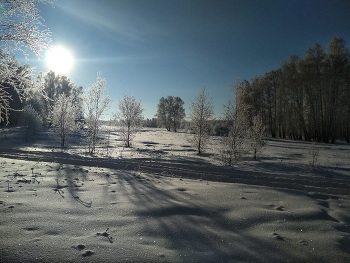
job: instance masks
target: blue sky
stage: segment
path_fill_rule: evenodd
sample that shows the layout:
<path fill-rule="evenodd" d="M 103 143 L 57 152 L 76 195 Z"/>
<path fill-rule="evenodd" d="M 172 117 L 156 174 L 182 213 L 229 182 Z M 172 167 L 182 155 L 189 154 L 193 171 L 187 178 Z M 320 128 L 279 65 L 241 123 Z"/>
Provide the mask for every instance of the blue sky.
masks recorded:
<path fill-rule="evenodd" d="M 67 74 L 78 86 L 86 88 L 96 80 L 97 72 L 101 72 L 106 79 L 106 86 L 112 100 L 111 111 L 117 110 L 118 101 L 126 94 L 131 94 L 141 101 L 145 110 L 144 114 L 146 118 L 154 117 L 159 99 L 169 95 L 181 97 L 185 101 L 186 114 L 189 115 L 188 107 L 204 85 L 212 99 L 217 117 L 221 114 L 223 107 L 231 95 L 230 87 L 238 78 L 250 80 L 280 66 L 281 62 L 287 60 L 289 56 L 295 54 L 303 56 L 307 48 L 317 42 L 325 47 L 333 36 L 345 39 L 349 48 L 350 38 L 350 0 L 180 0 L 56 0 L 53 7 L 49 5 L 40 5 L 41 14 L 52 33 L 52 44 L 64 46 L 72 53 L 75 61 L 73 69 Z M 32 55 L 29 60 L 30 65 L 37 67 L 37 72 L 48 70 L 44 57 L 38 60 Z"/>

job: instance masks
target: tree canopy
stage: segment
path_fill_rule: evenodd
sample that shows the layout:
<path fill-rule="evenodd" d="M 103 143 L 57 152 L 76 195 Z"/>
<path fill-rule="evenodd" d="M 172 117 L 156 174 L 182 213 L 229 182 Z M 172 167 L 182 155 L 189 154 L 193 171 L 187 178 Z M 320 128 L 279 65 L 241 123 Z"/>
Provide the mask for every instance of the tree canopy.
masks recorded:
<path fill-rule="evenodd" d="M 172 128 L 175 133 L 180 126 L 181 122 L 185 117 L 185 110 L 183 106 L 184 104 L 183 100 L 179 97 L 168 96 L 167 98 L 162 97 L 159 102 L 157 108 L 157 115 L 156 113 L 158 124 L 161 127 L 165 127 L 169 132 Z"/>

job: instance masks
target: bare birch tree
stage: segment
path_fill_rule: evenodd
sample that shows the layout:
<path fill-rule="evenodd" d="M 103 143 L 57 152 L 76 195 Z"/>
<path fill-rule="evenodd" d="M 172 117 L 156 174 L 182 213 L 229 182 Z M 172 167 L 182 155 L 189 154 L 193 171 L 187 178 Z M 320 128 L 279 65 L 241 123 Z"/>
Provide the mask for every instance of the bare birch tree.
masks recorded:
<path fill-rule="evenodd" d="M 265 132 L 265 128 L 263 124 L 262 119 L 260 115 L 258 115 L 253 117 L 252 121 L 252 125 L 249 130 L 250 148 L 253 152 L 253 159 L 256 159 L 258 154 L 266 144 L 266 143 L 263 139 L 264 134 Z"/>
<path fill-rule="evenodd" d="M 78 114 L 78 106 L 73 102 L 72 96 L 68 96 L 64 94 L 60 94 L 58 98 L 55 102 L 49 115 L 49 118 L 51 122 L 55 132 L 60 138 L 60 144 L 62 147 L 65 146 L 68 137 L 70 133 L 71 133 L 77 129 L 76 121 Z"/>
<path fill-rule="evenodd" d="M 232 87 L 233 94 L 235 94 L 235 98 L 231 99 L 225 107 L 224 118 L 226 122 L 229 129 L 228 135 L 222 138 L 222 144 L 221 157 L 225 164 L 230 166 L 235 162 L 239 161 L 245 152 L 246 150 L 246 141 L 248 137 L 249 122 L 249 118 L 250 106 L 246 104 L 244 100 L 246 92 L 244 82 L 239 82 Z"/>
<path fill-rule="evenodd" d="M 131 142 L 136 132 L 142 127 L 143 119 L 143 110 L 141 106 L 141 101 L 136 101 L 133 95 L 124 95 L 123 99 L 119 101 L 119 108 L 118 119 L 121 126 L 121 135 L 126 147 L 131 147 Z"/>
<path fill-rule="evenodd" d="M 205 92 L 205 86 L 200 92 L 196 100 L 191 103 L 190 110 L 190 116 L 191 128 L 194 133 L 193 138 L 189 140 L 196 149 L 198 154 L 202 154 L 210 138 L 209 134 L 210 130 L 210 126 L 209 122 L 212 118 L 214 113 L 213 108 L 212 101 Z"/>
<path fill-rule="evenodd" d="M 87 128 L 87 136 L 88 150 L 90 154 L 94 154 L 98 139 L 98 134 L 100 129 L 101 123 L 100 125 L 101 118 L 110 105 L 110 98 L 106 94 L 105 85 L 106 83 L 105 78 L 102 77 L 101 73 L 98 73 L 97 76 L 96 83 L 90 85 L 87 91 L 84 98 L 85 110 L 85 120 Z"/>
<path fill-rule="evenodd" d="M 18 74 L 19 65 L 16 60 L 15 55 L 22 53 L 26 58 L 28 49 L 38 56 L 48 47 L 51 40 L 51 32 L 44 26 L 42 17 L 39 14 L 37 7 L 38 2 L 47 3 L 54 2 L 50 0 L 28 0 L 24 1 L 10 0 L 0 2 L 0 61 L 0 122 L 8 122 L 9 113 L 11 108 L 10 103 L 12 96 L 4 86 L 6 84 L 10 84 L 15 90 L 21 100 L 25 98 L 28 94 L 28 83 L 24 83 L 22 78 Z"/>

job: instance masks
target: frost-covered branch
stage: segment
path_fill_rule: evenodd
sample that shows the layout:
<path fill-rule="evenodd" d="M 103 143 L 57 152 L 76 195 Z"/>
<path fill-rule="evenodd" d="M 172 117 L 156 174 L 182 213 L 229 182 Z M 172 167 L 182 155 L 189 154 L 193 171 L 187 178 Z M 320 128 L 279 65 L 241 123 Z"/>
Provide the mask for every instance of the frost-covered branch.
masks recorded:
<path fill-rule="evenodd" d="M 0 2 L 0 78 L 0 123 L 4 122 L 9 123 L 9 114 L 11 110 L 11 103 L 13 96 L 8 90 L 9 86 L 14 89 L 21 100 L 28 95 L 28 90 L 24 87 L 34 86 L 34 82 L 28 83 L 28 78 L 25 78 L 27 83 L 22 82 L 23 78 L 18 73 L 19 66 L 16 61 L 15 56 L 22 54 L 26 59 L 28 55 L 27 51 L 31 50 L 35 55 L 40 56 L 43 50 L 48 48 L 51 38 L 51 33 L 47 27 L 43 24 L 43 20 L 37 7 L 39 3 L 53 3 L 53 0 L 27 0 L 23 1 L 15 0 L 8 0 Z M 30 76 L 34 70 L 30 68 Z"/>

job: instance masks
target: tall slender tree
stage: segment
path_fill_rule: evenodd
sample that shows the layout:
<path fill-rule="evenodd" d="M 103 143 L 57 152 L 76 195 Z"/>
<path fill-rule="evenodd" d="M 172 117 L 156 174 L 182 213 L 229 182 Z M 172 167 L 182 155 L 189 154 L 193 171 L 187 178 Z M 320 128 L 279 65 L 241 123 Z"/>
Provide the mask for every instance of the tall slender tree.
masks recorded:
<path fill-rule="evenodd" d="M 209 122 L 212 118 L 214 113 L 212 102 L 211 100 L 205 92 L 205 86 L 200 92 L 196 100 L 191 103 L 190 110 L 190 115 L 191 129 L 194 131 L 193 138 L 190 140 L 194 147 L 196 147 L 198 154 L 202 154 L 210 138 L 209 134 L 210 132 L 210 126 Z"/>
<path fill-rule="evenodd" d="M 161 127 L 165 127 L 167 131 L 170 131 L 171 126 L 170 125 L 170 115 L 166 107 L 166 100 L 163 96 L 159 101 L 158 105 L 157 106 L 157 114 L 156 114 L 158 126 Z"/>
<path fill-rule="evenodd" d="M 250 147 L 253 153 L 253 159 L 256 159 L 258 154 L 266 144 L 263 138 L 265 132 L 265 128 L 263 124 L 261 116 L 257 115 L 253 117 L 252 124 L 249 130 L 249 135 L 248 135 L 250 142 Z"/>
<path fill-rule="evenodd" d="M 78 128 L 76 121 L 78 114 L 78 108 L 76 104 L 73 100 L 72 95 L 68 96 L 62 93 L 55 102 L 50 112 L 49 117 L 55 132 L 59 136 L 60 140 L 60 144 L 62 147 L 66 145 L 67 139 L 70 134 Z"/>
<path fill-rule="evenodd" d="M 106 91 L 105 87 L 106 83 L 105 79 L 100 72 L 97 75 L 96 83 L 90 85 L 88 89 L 85 94 L 84 100 L 85 108 L 84 106 L 85 112 L 85 120 L 87 128 L 87 138 L 88 150 L 90 154 L 95 154 L 96 147 L 98 140 L 98 136 L 101 124 L 101 119 L 103 115 L 110 105 L 110 98 L 106 95 Z"/>
<path fill-rule="evenodd" d="M 238 81 L 232 88 L 232 92 L 234 93 L 235 97 L 229 100 L 226 106 L 225 104 L 224 118 L 229 128 L 228 136 L 222 138 L 221 145 L 222 143 L 222 150 L 221 154 L 225 165 L 231 165 L 235 162 L 239 161 L 245 152 L 246 150 L 246 142 L 249 135 L 249 118 L 250 120 L 249 112 L 251 112 L 251 106 L 245 102 L 245 98 L 248 94 L 246 88 L 246 82 L 242 82 Z"/>

